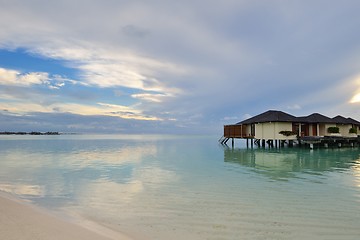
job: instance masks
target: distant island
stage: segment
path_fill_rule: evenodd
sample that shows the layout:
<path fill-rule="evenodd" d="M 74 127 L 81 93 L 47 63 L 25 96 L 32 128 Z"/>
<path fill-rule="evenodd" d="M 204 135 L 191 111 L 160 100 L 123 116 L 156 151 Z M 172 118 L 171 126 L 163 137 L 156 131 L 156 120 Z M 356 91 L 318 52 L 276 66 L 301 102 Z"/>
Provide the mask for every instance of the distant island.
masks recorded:
<path fill-rule="evenodd" d="M 36 131 L 28 132 L 10 132 L 6 131 L 4 132 L 0 132 L 0 135 L 60 135 L 60 133 L 58 132 L 34 132 Z"/>

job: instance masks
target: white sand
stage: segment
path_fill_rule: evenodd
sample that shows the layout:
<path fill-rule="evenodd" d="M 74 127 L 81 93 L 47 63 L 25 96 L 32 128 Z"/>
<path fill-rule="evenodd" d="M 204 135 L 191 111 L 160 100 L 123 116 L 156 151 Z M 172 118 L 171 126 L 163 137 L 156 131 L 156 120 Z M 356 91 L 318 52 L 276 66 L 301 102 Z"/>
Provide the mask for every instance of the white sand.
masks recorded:
<path fill-rule="evenodd" d="M 0 238 L 8 240 L 73 240 L 131 240 L 124 235 L 88 222 L 81 222 L 78 224 L 68 222 L 45 211 L 21 202 L 3 193 L 0 193 Z"/>

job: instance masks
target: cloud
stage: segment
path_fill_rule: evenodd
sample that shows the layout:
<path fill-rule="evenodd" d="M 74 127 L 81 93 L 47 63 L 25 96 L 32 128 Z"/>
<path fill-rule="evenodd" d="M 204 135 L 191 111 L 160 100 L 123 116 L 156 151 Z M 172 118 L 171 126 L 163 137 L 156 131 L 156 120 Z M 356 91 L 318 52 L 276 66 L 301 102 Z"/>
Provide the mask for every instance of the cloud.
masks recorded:
<path fill-rule="evenodd" d="M 75 3 L 67 0 L 55 3 L 46 1 L 31 2 L 14 0 L 0 6 L 0 49 L 24 49 L 29 54 L 50 60 L 60 60 L 66 66 L 76 70 L 76 76 L 69 77 L 61 73 L 42 71 L 19 72 L 9 69 L 5 69 L 10 77 L 6 86 L 20 86 L 20 77 L 33 92 L 36 87 L 43 86 L 53 89 L 52 94 L 41 92 L 27 94 L 40 97 L 46 104 L 42 104 L 38 99 L 28 99 L 37 106 L 43 106 L 45 112 L 67 111 L 77 114 L 103 114 L 131 119 L 139 118 L 160 120 L 164 127 L 167 119 L 176 119 L 176 124 L 193 128 L 220 126 L 227 116 L 242 117 L 244 113 L 255 115 L 270 108 L 295 112 L 297 116 L 312 110 L 317 112 L 335 110 L 357 113 L 352 102 L 357 102 L 359 86 L 349 80 L 349 76 L 355 76 L 358 72 L 360 59 L 359 30 L 360 18 L 356 10 L 360 6 L 357 1 L 350 1 L 346 4 L 334 2 L 318 1 L 310 8 L 301 1 L 285 2 L 260 2 L 225 0 L 220 2 L 198 1 L 182 1 L 175 5 L 162 1 L 143 2 L 133 1 L 117 1 L 110 4 L 80 0 Z M 92 92 L 93 99 L 84 97 L 76 99 L 69 97 L 71 90 L 74 96 L 79 92 Z M 117 107 L 111 104 L 130 108 Z M 17 110 L 8 105 L 9 109 Z M 57 103 L 64 100 L 64 104 Z"/>
<path fill-rule="evenodd" d="M 154 116 L 143 114 L 142 111 L 131 107 L 112 104 L 98 103 L 94 105 L 90 105 L 74 103 L 61 103 L 59 102 L 51 104 L 46 105 L 34 103 L 29 103 L 25 101 L 18 102 L 14 103 L 0 102 L 0 109 L 4 109 L 8 112 L 21 113 L 25 115 L 30 114 L 33 112 L 50 113 L 69 113 L 83 115 L 97 115 L 118 117 L 126 119 L 142 120 L 157 121 L 163 120 Z"/>
<path fill-rule="evenodd" d="M 294 104 L 292 105 L 287 106 L 287 109 L 292 110 L 299 110 L 303 108 L 298 104 Z"/>
<path fill-rule="evenodd" d="M 59 89 L 67 83 L 74 85 L 82 85 L 86 86 L 87 85 L 78 81 L 67 78 L 57 74 L 53 75 L 46 72 L 31 72 L 25 73 L 15 70 L 10 69 L 0 68 L 0 85 L 9 86 L 30 87 L 36 85 L 40 86 L 44 86 L 50 89 Z"/>
<path fill-rule="evenodd" d="M 22 196 L 31 195 L 29 196 L 43 197 L 45 194 L 45 188 L 39 185 L 18 184 L 13 183 L 9 184 L 0 183 L 0 190 L 4 192 L 5 192 Z"/>
<path fill-rule="evenodd" d="M 49 77 L 48 73 L 42 72 L 32 72 L 23 74 L 15 70 L 11 70 L 2 68 L 0 68 L 0 85 L 5 85 L 28 86 L 36 84 L 40 85 L 41 84 L 47 84 L 49 81 Z"/>
<path fill-rule="evenodd" d="M 102 107 L 99 110 L 97 107 L 98 112 L 102 112 L 103 113 L 99 115 L 101 115 L 116 116 L 127 119 L 145 120 L 156 121 L 161 121 L 162 119 L 157 117 L 148 115 L 144 115 L 142 111 L 137 109 L 126 106 L 117 105 L 113 104 L 99 103 L 97 104 Z"/>
<path fill-rule="evenodd" d="M 147 30 L 140 27 L 139 27 L 132 25 L 127 25 L 123 27 L 122 26 L 122 31 L 127 35 L 131 37 L 140 38 L 144 38 L 150 34 L 151 33 Z"/>
<path fill-rule="evenodd" d="M 111 88 L 120 87 L 131 88 L 146 91 L 155 91 L 166 94 L 179 94 L 183 91 L 179 87 L 169 86 L 165 78 L 160 80 L 154 76 L 165 74 L 187 75 L 190 70 L 188 67 L 178 65 L 174 63 L 164 61 L 142 56 L 127 50 L 116 48 L 112 49 L 108 47 L 99 48 L 92 44 L 85 42 L 81 42 L 70 47 L 68 43 L 58 43 L 59 45 L 50 44 L 49 46 L 43 45 L 31 49 L 31 52 L 47 58 L 58 59 L 66 61 L 71 67 L 79 70 L 79 80 L 75 81 L 73 79 L 72 83 L 82 84 L 88 86 L 94 86 L 102 88 Z M 86 44 L 87 48 L 82 47 Z"/>
<path fill-rule="evenodd" d="M 26 114 L 18 114 L 14 117 L 11 112 L 0 110 L 0 124 L 2 131 L 23 131 L 27 132 L 34 131 L 44 131 L 42 132 L 51 131 L 67 132 L 86 133 L 108 133 L 112 134 L 116 133 L 139 134 L 154 134 L 169 133 L 168 129 L 173 129 L 172 133 L 184 133 L 184 129 L 175 128 L 173 123 L 169 123 L 165 121 L 152 121 L 137 119 L 127 119 L 114 116 L 92 115 L 83 115 L 70 113 L 54 112 L 33 112 Z M 198 133 L 202 131 L 190 131 L 193 133 Z"/>
<path fill-rule="evenodd" d="M 171 95 L 161 94 L 160 94 L 143 93 L 139 94 L 133 94 L 130 96 L 137 99 L 141 99 L 150 102 L 160 103 L 164 101 L 162 100 L 167 97 L 171 97 Z"/>

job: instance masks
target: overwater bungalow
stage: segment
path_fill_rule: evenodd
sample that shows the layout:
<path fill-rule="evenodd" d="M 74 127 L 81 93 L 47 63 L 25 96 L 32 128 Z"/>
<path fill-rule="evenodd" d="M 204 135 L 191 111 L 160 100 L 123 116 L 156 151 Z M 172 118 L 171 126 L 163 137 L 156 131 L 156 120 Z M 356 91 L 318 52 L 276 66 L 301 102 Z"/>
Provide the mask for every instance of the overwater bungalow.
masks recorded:
<path fill-rule="evenodd" d="M 251 140 L 251 146 L 253 143 L 260 145 L 260 144 L 265 145 L 265 141 L 270 145 L 284 145 L 285 143 L 292 145 L 296 140 L 298 144 L 304 143 L 306 144 L 323 143 L 327 144 L 328 140 L 333 141 L 335 139 L 337 143 L 345 141 L 358 144 L 359 140 L 357 133 L 360 132 L 360 122 L 351 118 L 346 118 L 340 115 L 333 118 L 328 117 L 318 113 L 314 113 L 307 116 L 297 117 L 281 111 L 274 110 L 270 110 L 235 124 L 229 125 L 224 125 L 224 136 L 219 140 L 222 144 L 226 144 L 229 139 L 232 139 L 232 143 L 234 144 L 234 139 L 247 139 L 247 143 Z"/>

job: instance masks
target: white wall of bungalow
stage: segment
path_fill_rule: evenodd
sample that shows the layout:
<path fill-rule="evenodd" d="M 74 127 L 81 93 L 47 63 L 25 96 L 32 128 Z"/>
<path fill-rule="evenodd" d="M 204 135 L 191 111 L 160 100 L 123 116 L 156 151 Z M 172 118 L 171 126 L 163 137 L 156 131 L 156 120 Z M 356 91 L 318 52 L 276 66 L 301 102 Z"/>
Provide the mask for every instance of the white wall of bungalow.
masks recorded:
<path fill-rule="evenodd" d="M 255 124 L 255 138 L 257 139 L 274 140 L 272 139 L 281 140 L 294 140 L 296 139 L 296 135 L 286 136 L 282 134 L 278 133 L 281 131 L 292 131 L 292 123 L 286 122 L 268 122 L 264 123 L 259 123 Z"/>

